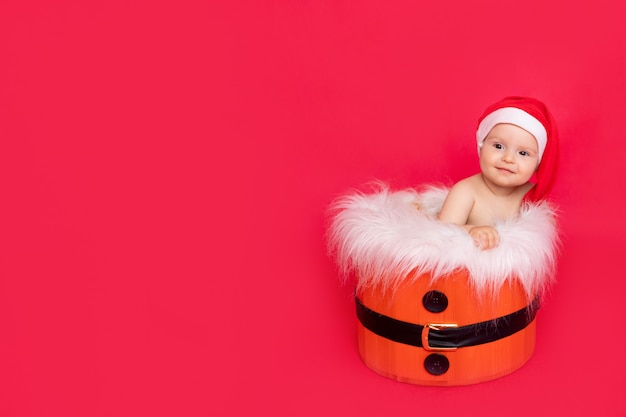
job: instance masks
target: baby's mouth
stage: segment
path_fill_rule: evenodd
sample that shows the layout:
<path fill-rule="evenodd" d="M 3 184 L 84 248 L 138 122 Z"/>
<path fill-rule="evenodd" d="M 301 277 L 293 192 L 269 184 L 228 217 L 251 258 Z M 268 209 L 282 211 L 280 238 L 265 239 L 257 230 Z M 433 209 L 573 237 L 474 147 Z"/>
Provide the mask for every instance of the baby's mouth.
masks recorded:
<path fill-rule="evenodd" d="M 507 168 L 501 167 L 496 167 L 496 168 L 498 171 L 507 173 L 514 174 L 515 172 Z"/>

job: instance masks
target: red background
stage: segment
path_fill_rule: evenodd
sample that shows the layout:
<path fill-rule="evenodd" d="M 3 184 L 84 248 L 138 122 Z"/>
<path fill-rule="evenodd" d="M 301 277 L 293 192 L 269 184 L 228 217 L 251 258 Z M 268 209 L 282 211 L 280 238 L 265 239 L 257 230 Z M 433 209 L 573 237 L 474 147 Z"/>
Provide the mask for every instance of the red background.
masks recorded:
<path fill-rule="evenodd" d="M 623 186 L 626 58 L 625 3 L 617 0 L 576 3 L 566 1 L 486 2 L 340 1 L 172 1 L 44 2 L 5 0 L 0 7 L 0 175 L 2 207 L 0 238 L 0 416 L 70 416 L 392 415 L 626 416 L 626 368 L 625 341 Z M 527 366 L 501 379 L 468 387 L 438 388 L 402 384 L 376 375 L 362 364 L 357 353 L 351 288 L 339 284 L 335 266 L 324 250 L 325 211 L 332 199 L 377 178 L 398 187 L 457 180 L 478 170 L 473 136 L 477 117 L 488 104 L 510 94 L 532 95 L 548 103 L 560 125 L 563 159 L 553 200 L 559 205 L 564 244 L 556 283 L 538 317 L 538 345 Z"/>

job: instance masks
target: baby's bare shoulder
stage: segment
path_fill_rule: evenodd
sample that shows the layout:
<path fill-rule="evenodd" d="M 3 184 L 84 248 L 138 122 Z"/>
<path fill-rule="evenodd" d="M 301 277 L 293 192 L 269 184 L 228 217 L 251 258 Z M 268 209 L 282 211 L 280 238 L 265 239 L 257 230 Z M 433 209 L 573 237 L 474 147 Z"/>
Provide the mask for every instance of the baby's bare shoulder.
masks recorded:
<path fill-rule="evenodd" d="M 459 181 L 453 185 L 450 191 L 456 193 L 469 194 L 473 195 L 477 193 L 480 189 L 482 185 L 482 181 L 480 179 L 479 174 L 472 176 L 463 179 Z"/>

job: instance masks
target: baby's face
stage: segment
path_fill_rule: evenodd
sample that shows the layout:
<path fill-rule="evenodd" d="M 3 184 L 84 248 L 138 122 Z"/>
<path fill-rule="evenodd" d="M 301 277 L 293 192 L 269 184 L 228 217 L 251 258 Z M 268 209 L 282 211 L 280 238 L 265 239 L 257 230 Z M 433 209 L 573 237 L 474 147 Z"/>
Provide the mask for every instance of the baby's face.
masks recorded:
<path fill-rule="evenodd" d="M 510 124 L 498 124 L 487 134 L 480 151 L 480 166 L 484 176 L 496 184 L 503 187 L 518 187 L 528 182 L 538 166 L 539 161 L 538 152 L 538 145 L 534 136 L 527 131 L 517 126 Z"/>

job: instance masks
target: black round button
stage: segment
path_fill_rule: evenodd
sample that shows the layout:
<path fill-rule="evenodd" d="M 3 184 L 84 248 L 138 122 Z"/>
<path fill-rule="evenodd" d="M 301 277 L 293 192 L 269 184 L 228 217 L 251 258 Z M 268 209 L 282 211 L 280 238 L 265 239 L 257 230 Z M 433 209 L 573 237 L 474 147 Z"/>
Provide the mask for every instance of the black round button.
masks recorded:
<path fill-rule="evenodd" d="M 449 361 L 447 357 L 442 354 L 433 353 L 426 357 L 424 361 L 424 366 L 427 372 L 433 375 L 441 375 L 448 371 L 449 367 Z"/>
<path fill-rule="evenodd" d="M 424 306 L 429 312 L 438 313 L 443 311 L 447 308 L 448 304 L 448 300 L 446 295 L 440 291 L 432 290 L 425 294 L 422 300 Z"/>

